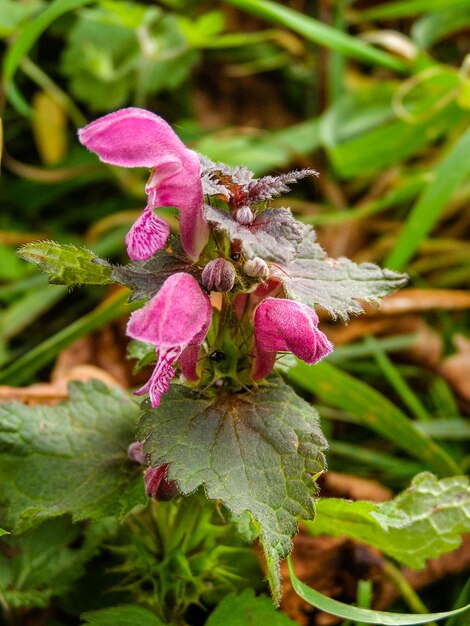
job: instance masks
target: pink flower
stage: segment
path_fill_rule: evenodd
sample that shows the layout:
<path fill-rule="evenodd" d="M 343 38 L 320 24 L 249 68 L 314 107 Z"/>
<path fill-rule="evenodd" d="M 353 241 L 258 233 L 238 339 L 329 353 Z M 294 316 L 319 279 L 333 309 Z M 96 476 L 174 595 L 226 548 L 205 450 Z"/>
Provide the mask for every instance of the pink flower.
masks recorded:
<path fill-rule="evenodd" d="M 311 364 L 316 363 L 332 351 L 333 347 L 327 338 L 317 327 L 319 319 L 315 312 L 308 306 L 291 300 L 268 297 L 256 308 L 254 323 L 255 349 L 255 358 L 252 375 L 255 380 L 263 378 L 269 374 L 273 367 L 277 351 L 289 351 L 305 362 Z"/>
<path fill-rule="evenodd" d="M 138 396 L 149 392 L 152 407 L 159 406 L 162 394 L 168 391 L 171 379 L 176 375 L 172 364 L 183 355 L 181 364 L 183 373 L 193 380 L 196 376 L 196 364 L 199 348 L 207 333 L 211 322 L 211 306 L 209 298 L 200 288 L 197 282 L 190 274 L 176 273 L 166 280 L 157 294 L 140 309 L 132 313 L 127 328 L 127 334 L 132 338 L 154 344 L 158 357 L 158 361 L 149 380 L 142 388 L 135 392 Z"/>
<path fill-rule="evenodd" d="M 147 206 L 127 235 L 126 241 L 129 257 L 135 260 L 146 260 L 164 246 L 170 231 L 168 223 L 154 213 L 153 209 L 164 206 L 174 206 L 180 209 L 180 237 L 184 249 L 191 260 L 196 261 L 208 239 L 209 231 L 202 214 L 203 196 L 198 155 L 185 146 L 166 122 L 158 116 L 146 110 L 135 108 L 126 108 L 100 118 L 79 131 L 79 138 L 82 144 L 97 154 L 102 161 L 123 167 L 150 167 L 152 171 L 146 187 Z"/>

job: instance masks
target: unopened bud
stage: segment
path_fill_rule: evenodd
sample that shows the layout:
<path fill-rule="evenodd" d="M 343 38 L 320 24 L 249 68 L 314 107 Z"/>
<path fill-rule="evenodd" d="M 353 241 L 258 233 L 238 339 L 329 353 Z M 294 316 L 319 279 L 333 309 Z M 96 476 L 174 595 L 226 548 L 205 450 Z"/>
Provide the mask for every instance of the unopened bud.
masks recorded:
<path fill-rule="evenodd" d="M 242 206 L 244 207 L 239 208 L 236 213 L 236 220 L 241 224 L 246 225 L 251 224 L 254 218 L 254 215 L 251 209 L 247 206 Z"/>
<path fill-rule="evenodd" d="M 234 266 L 228 261 L 222 258 L 217 258 L 206 265 L 202 273 L 202 283 L 209 291 L 224 292 L 230 291 L 234 285 L 236 274 Z"/>
<path fill-rule="evenodd" d="M 143 452 L 143 442 L 136 441 L 129 445 L 128 450 L 128 456 L 131 460 L 143 465 L 148 463 L 147 457 Z"/>
<path fill-rule="evenodd" d="M 150 467 L 145 471 L 144 475 L 145 491 L 147 496 L 159 501 L 167 501 L 172 499 L 180 493 L 180 492 L 175 481 L 171 481 L 167 480 L 166 476 L 168 468 L 168 464 L 164 464 L 157 467 Z"/>
<path fill-rule="evenodd" d="M 264 260 L 259 257 L 256 257 L 245 262 L 243 269 L 247 276 L 251 277 L 256 278 L 266 279 L 269 275 L 269 268 L 267 264 Z"/>

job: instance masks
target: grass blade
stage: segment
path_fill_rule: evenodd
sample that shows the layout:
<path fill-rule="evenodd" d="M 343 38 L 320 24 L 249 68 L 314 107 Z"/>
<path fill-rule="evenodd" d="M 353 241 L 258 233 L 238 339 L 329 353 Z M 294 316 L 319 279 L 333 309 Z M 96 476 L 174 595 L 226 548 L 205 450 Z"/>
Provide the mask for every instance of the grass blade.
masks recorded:
<path fill-rule="evenodd" d="M 470 130 L 470 126 L 460 138 L 453 148 L 441 162 L 437 168 L 431 182 L 424 188 L 412 210 L 391 252 L 385 260 L 385 266 L 398 271 L 402 270 L 413 256 L 421 243 L 437 222 L 453 194 L 470 174 Z"/>
<path fill-rule="evenodd" d="M 348 57 L 403 73 L 410 73 L 407 65 L 397 58 L 370 45 L 361 40 L 340 31 L 332 27 L 282 5 L 268 0 L 227 0 L 228 4 L 267 20 L 291 29 L 314 43 L 325 46 Z"/>
<path fill-rule="evenodd" d="M 397 18 L 408 17 L 441 9 L 451 9 L 459 7 L 466 7 L 470 6 L 469 0 L 400 0 L 396 2 L 391 2 L 383 1 L 380 5 L 357 13 L 357 21 L 365 21 L 379 19 L 393 19 Z"/>
<path fill-rule="evenodd" d="M 5 55 L 3 67 L 3 72 L 6 89 L 10 97 L 12 104 L 23 114 L 31 114 L 31 109 L 14 84 L 13 79 L 15 73 L 24 58 L 47 27 L 64 14 L 70 11 L 90 3 L 94 0 L 56 0 L 48 6 L 46 10 L 29 23 L 10 47 Z"/>
<path fill-rule="evenodd" d="M 368 385 L 333 366 L 325 362 L 310 366 L 300 362 L 296 366 L 290 369 L 286 375 L 291 382 L 318 396 L 321 400 L 355 415 L 358 423 L 373 430 L 394 443 L 411 456 L 420 460 L 430 470 L 441 476 L 448 476 L 457 474 L 459 470 L 455 462 L 438 444 L 419 430 L 412 421 L 397 407 L 381 394 Z"/>
<path fill-rule="evenodd" d="M 85 315 L 43 342 L 18 359 L 0 373 L 0 384 L 19 385 L 25 382 L 41 368 L 52 360 L 62 350 L 76 340 L 95 330 L 104 324 L 128 313 L 138 306 L 126 304 L 130 293 L 127 289 L 119 289 L 105 300 L 91 312 Z"/>
<path fill-rule="evenodd" d="M 420 614 L 421 615 L 384 612 L 371 610 L 348 605 L 328 597 L 307 586 L 296 577 L 294 571 L 291 558 L 289 556 L 288 563 L 290 576 L 293 588 L 299 596 L 311 605 L 332 615 L 346 619 L 350 619 L 358 621 L 362 621 L 368 624 L 375 624 L 387 626 L 409 626 L 421 624 L 428 624 L 429 622 L 444 619 L 462 613 L 470 608 L 470 604 L 465 607 L 460 608 L 447 612 Z"/>

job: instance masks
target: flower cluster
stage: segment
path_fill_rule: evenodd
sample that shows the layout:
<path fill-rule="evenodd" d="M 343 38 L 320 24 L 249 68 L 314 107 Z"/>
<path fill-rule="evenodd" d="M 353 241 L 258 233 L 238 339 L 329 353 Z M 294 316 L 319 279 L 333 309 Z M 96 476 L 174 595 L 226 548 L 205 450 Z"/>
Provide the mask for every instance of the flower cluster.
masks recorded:
<path fill-rule="evenodd" d="M 245 168 L 233 168 L 211 162 L 186 147 L 166 122 L 153 113 L 135 108 L 128 108 L 105 116 L 90 124 L 79 132 L 80 141 L 104 162 L 124 167 L 145 167 L 151 170 L 146 189 L 147 205 L 125 238 L 129 257 L 143 266 L 154 259 L 171 255 L 177 246 L 167 247 L 170 228 L 167 222 L 154 212 L 159 207 L 176 207 L 179 211 L 179 231 L 182 253 L 177 255 L 182 269 L 166 277 L 156 294 L 131 315 L 127 329 L 129 337 L 153 345 L 158 359 L 150 379 L 136 394 L 149 394 L 151 405 L 157 407 L 176 373 L 176 363 L 187 384 L 206 388 L 226 386 L 233 390 L 241 390 L 257 384 L 271 372 L 278 352 L 291 352 L 307 363 L 315 363 L 332 351 L 332 345 L 318 327 L 318 318 L 311 306 L 290 296 L 278 273 L 290 273 L 282 266 L 298 258 L 305 240 L 315 246 L 313 231 L 293 218 L 289 209 L 267 207 L 269 199 L 288 190 L 288 184 L 316 173 L 311 170 L 303 170 L 280 176 L 257 179 Z"/>

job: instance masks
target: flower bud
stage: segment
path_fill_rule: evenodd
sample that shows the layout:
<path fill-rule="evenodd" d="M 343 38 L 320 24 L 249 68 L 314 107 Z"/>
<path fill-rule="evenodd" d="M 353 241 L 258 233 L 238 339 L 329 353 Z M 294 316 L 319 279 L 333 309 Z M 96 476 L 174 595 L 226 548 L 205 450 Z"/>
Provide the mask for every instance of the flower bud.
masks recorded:
<path fill-rule="evenodd" d="M 129 459 L 140 464 L 145 465 L 148 463 L 147 457 L 143 452 L 143 442 L 136 441 L 130 444 L 127 451 Z"/>
<path fill-rule="evenodd" d="M 248 206 L 244 206 L 240 208 L 239 208 L 236 213 L 236 220 L 241 224 L 246 225 L 251 224 L 254 218 L 254 216 L 252 211 Z"/>
<path fill-rule="evenodd" d="M 167 480 L 166 476 L 168 468 L 168 464 L 164 464 L 157 467 L 149 467 L 144 474 L 145 490 L 147 497 L 150 497 L 158 501 L 167 501 L 172 499 L 180 493 L 180 492 L 175 481 L 171 481 Z"/>
<path fill-rule="evenodd" d="M 266 279 L 269 275 L 269 268 L 267 264 L 264 260 L 259 257 L 256 257 L 245 262 L 243 269 L 246 275 L 251 277 L 256 278 Z"/>
<path fill-rule="evenodd" d="M 230 291 L 234 285 L 236 274 L 235 269 L 230 262 L 222 258 L 217 258 L 217 259 L 210 261 L 205 267 L 202 273 L 202 283 L 209 291 L 224 292 Z"/>

